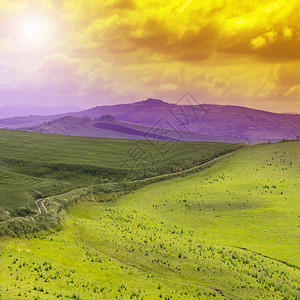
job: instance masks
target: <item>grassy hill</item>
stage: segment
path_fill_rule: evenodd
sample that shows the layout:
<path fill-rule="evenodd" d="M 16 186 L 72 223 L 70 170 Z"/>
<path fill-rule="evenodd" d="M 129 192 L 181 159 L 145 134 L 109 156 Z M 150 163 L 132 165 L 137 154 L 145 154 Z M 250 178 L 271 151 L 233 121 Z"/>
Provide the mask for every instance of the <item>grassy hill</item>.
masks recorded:
<path fill-rule="evenodd" d="M 62 231 L 50 234 L 42 234 L 24 239 L 5 239 L 1 246 L 0 269 L 8 271 L 1 274 L 0 285 L 1 295 L 5 298 L 9 297 L 21 299 L 218 299 L 300 299 L 299 215 L 300 207 L 298 195 L 300 183 L 299 169 L 300 165 L 300 141 L 259 145 L 239 150 L 223 158 L 210 168 L 189 176 L 152 184 L 121 197 L 114 201 L 98 203 L 82 202 L 68 210 Z"/>
<path fill-rule="evenodd" d="M 73 137 L 22 132 L 4 130 L 0 130 L 0 208 L 7 210 L 12 213 L 20 207 L 26 208 L 29 212 L 35 212 L 37 208 L 33 200 L 65 192 L 80 187 L 101 184 L 108 181 L 120 182 L 149 177 L 182 170 L 207 161 L 234 149 L 239 146 L 231 144 L 219 143 L 192 143 L 168 141 L 163 142 L 155 141 L 139 141 Z"/>
<path fill-rule="evenodd" d="M 172 129 L 165 129 L 123 121 L 116 120 L 110 116 L 114 120 L 107 121 L 102 119 L 96 120 L 85 116 L 81 117 L 66 116 L 36 126 L 21 128 L 20 130 L 32 132 L 59 134 L 76 136 L 97 137 L 117 138 L 122 139 L 133 139 L 166 140 L 164 141 L 173 140 L 189 141 L 210 142 L 222 142 L 235 143 L 245 141 L 242 139 L 237 139 L 235 138 L 215 136 L 195 133 L 190 131 L 183 131 Z M 257 141 L 253 140 L 254 143 L 264 141 Z"/>
<path fill-rule="evenodd" d="M 21 128 L 35 126 L 67 116 L 80 117 L 89 117 L 93 119 L 98 119 L 102 116 L 108 114 L 114 117 L 118 120 L 153 127 L 158 127 L 175 129 L 181 131 L 189 131 L 199 135 L 210 136 L 219 136 L 254 141 L 265 140 L 263 141 L 273 140 L 292 139 L 299 138 L 300 126 L 300 116 L 293 114 L 280 114 L 243 107 L 227 105 L 217 105 L 205 104 L 201 105 L 196 101 L 192 100 L 193 105 L 184 105 L 185 100 L 176 105 L 151 98 L 147 100 L 134 103 L 105 106 L 99 106 L 86 110 L 75 113 L 64 114 L 49 116 L 36 116 L 18 117 L 0 120 L 0 128 Z M 192 95 L 187 94 L 185 98 L 193 99 Z M 50 128 L 42 126 L 43 130 L 54 130 Z M 90 134 L 90 129 L 87 133 L 83 130 L 81 134 Z M 94 130 L 91 134 L 97 134 L 98 131 Z"/>

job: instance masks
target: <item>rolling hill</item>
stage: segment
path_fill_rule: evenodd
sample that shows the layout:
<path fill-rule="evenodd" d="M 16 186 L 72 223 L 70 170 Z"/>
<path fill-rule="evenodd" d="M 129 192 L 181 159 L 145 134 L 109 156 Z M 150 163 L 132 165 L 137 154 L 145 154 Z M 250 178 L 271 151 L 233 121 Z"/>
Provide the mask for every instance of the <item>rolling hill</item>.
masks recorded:
<path fill-rule="evenodd" d="M 44 134 L 14 131 L 10 130 L 0 130 L 0 148 L 1 152 L 0 165 L 0 216 L 7 217 L 6 211 L 14 215 L 25 209 L 30 214 L 34 214 L 38 211 L 34 200 L 54 195 L 78 188 L 110 182 L 117 182 L 135 180 L 180 171 L 204 163 L 225 153 L 233 151 L 245 145 L 222 143 L 203 143 L 168 141 L 157 141 L 153 143 L 147 140 L 141 141 L 113 139 L 105 139 Z"/>
<path fill-rule="evenodd" d="M 300 136 L 300 116 L 291 114 L 280 114 L 242 107 L 226 105 L 228 106 L 206 104 L 200 105 L 177 105 L 164 102 L 160 100 L 152 99 L 129 104 L 124 104 L 109 106 L 99 106 L 81 112 L 43 117 L 39 116 L 19 117 L 0 120 L 0 127 L 21 128 L 39 125 L 45 122 L 49 122 L 67 116 L 82 117 L 86 116 L 96 120 L 105 115 L 110 115 L 121 121 L 158 128 L 166 128 L 175 130 L 193 132 L 201 135 L 218 136 L 251 140 L 271 140 L 294 139 Z"/>
<path fill-rule="evenodd" d="M 192 175 L 152 184 L 118 197 L 111 201 L 81 201 L 66 211 L 62 228 L 58 231 L 35 234 L 27 234 L 25 238 L 8 238 L 0 241 L 1 252 L 0 269 L 9 271 L 1 273 L 0 284 L 1 295 L 6 299 L 44 299 L 208 299 L 300 299 L 299 214 L 299 141 L 274 144 L 262 144 L 241 149 L 221 158 L 216 164 Z M 51 207 L 51 199 L 47 207 Z"/>
<path fill-rule="evenodd" d="M 107 137 L 111 138 L 134 139 L 157 140 L 170 140 L 194 141 L 203 142 L 226 142 L 231 143 L 244 142 L 244 139 L 216 136 L 210 136 L 187 131 L 181 131 L 176 129 L 151 127 L 149 126 L 132 123 L 125 121 L 119 121 L 107 114 L 98 120 L 93 119 L 87 116 L 81 117 L 66 116 L 58 119 L 35 126 L 22 128 L 18 130 L 25 131 L 67 135 L 93 137 Z"/>

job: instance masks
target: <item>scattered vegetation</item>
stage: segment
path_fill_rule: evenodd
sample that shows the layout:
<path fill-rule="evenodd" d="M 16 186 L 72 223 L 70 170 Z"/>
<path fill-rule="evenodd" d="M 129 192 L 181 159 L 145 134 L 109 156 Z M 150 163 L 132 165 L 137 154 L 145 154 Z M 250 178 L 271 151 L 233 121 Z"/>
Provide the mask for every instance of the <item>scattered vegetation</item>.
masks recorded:
<path fill-rule="evenodd" d="M 151 171 L 155 178 L 139 180 L 133 176 L 128 180 L 126 173 L 122 179 L 113 181 L 103 177 L 99 182 L 46 198 L 45 205 L 49 213 L 23 215 L 23 209 L 15 210 L 15 216 L 10 215 L 10 210 L 5 207 L 0 211 L 4 234 L 20 233 L 19 237 L 3 237 L 0 241 L 0 298 L 10 299 L 300 299 L 299 217 L 300 205 L 298 198 L 300 182 L 300 141 L 268 144 L 245 148 L 219 159 L 208 167 L 188 176 L 189 172 L 180 173 L 170 180 L 148 184 L 170 177 L 161 175 L 170 168 L 179 172 L 185 166 L 194 166 L 197 160 L 188 159 L 175 167 L 175 160 L 170 159 L 168 167 L 160 168 Z M 66 177 L 66 182 L 71 186 L 75 186 L 74 182 Z M 35 218 L 39 228 L 29 225 Z M 43 180 L 57 180 L 44 175 Z M 217 154 L 208 151 L 210 158 Z M 217 153 L 227 153 L 224 148 Z"/>
<path fill-rule="evenodd" d="M 0 212 L 0 218 L 30 215 L 37 213 L 37 207 L 34 200 L 59 194 L 79 188 L 100 185 L 102 189 L 103 183 L 128 181 L 156 176 L 186 169 L 210 160 L 225 153 L 233 151 L 243 146 L 239 144 L 213 143 L 196 143 L 174 142 L 171 146 L 169 142 L 120 140 L 61 136 L 4 130 L 0 130 L 0 148 L 1 152 L 0 165 Z"/>

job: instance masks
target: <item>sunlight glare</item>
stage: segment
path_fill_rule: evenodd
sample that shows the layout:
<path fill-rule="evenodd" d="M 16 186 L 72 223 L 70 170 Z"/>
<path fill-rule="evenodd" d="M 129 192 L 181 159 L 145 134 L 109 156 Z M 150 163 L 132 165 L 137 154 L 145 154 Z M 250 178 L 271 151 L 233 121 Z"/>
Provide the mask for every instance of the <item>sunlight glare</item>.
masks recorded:
<path fill-rule="evenodd" d="M 35 43 L 35 44 L 44 42 L 48 38 L 50 31 L 49 24 L 45 21 L 41 19 L 28 19 L 23 22 L 22 27 L 22 35 L 24 40 L 30 43 Z"/>

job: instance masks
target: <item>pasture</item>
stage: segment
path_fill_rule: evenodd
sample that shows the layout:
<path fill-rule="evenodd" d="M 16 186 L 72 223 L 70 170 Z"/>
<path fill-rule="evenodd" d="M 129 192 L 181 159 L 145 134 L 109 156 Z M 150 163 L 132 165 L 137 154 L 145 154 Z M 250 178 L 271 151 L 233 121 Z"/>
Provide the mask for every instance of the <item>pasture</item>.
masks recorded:
<path fill-rule="evenodd" d="M 299 169 L 300 141 L 258 145 L 238 150 L 207 169 L 191 175 L 152 184 L 105 202 L 81 201 L 63 213 L 64 219 L 61 230 L 27 235 L 23 238 L 6 238 L 1 240 L 0 266 L 1 270 L 0 288 L 2 299 L 62 299 L 300 299 L 300 263 L 299 216 L 300 206 L 298 196 L 300 182 Z"/>
<path fill-rule="evenodd" d="M 119 182 L 145 178 L 178 171 L 206 162 L 225 153 L 230 152 L 240 147 L 239 144 L 162 141 L 140 140 L 142 141 L 75 137 L 4 130 L 0 130 L 0 208 L 4 209 L 13 214 L 20 208 L 27 210 L 29 214 L 38 212 L 34 200 L 60 194 L 77 188 L 100 184 L 107 182 Z"/>

